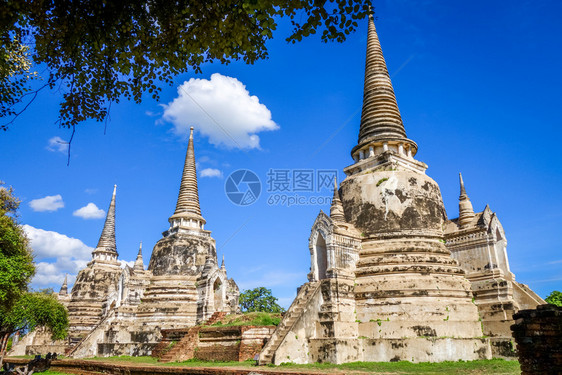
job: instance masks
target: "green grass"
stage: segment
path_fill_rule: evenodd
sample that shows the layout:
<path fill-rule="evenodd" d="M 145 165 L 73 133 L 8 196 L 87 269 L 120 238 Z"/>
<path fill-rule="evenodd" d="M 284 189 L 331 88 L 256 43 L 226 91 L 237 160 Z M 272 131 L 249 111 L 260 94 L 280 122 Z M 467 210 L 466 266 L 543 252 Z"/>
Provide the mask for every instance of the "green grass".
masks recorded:
<path fill-rule="evenodd" d="M 193 359 L 181 362 L 174 362 L 166 363 L 158 362 L 158 359 L 148 356 L 140 356 L 136 357 L 128 356 L 117 356 L 113 357 L 95 357 L 84 359 L 87 360 L 91 360 L 107 362 L 117 362 L 154 365 L 161 366 L 192 366 L 196 367 L 211 366 L 247 366 L 250 362 L 250 361 L 244 362 L 230 361 L 226 362 L 220 361 L 204 361 Z M 252 364 L 256 361 L 251 361 L 251 365 Z"/>
<path fill-rule="evenodd" d="M 276 313 L 256 312 L 250 312 L 252 313 L 237 314 L 229 315 L 211 326 L 240 326 L 244 325 L 261 326 L 273 325 L 278 326 L 281 320 L 281 314 Z"/>
<path fill-rule="evenodd" d="M 508 361 L 499 359 L 491 360 L 462 361 L 454 362 L 427 363 L 413 363 L 405 361 L 395 362 L 357 362 L 338 365 L 323 363 L 300 365 L 289 363 L 285 363 L 279 366 L 266 366 L 270 368 L 313 370 L 324 370 L 345 371 L 360 371 L 368 373 L 407 374 L 451 374 L 461 375 L 468 374 L 472 375 L 481 374 L 521 374 L 520 367 L 518 361 Z M 239 362 L 203 361 L 194 359 L 182 362 L 162 363 L 151 357 L 139 357 L 122 356 L 118 357 L 97 357 L 88 359 L 107 362 L 140 363 L 161 366 L 214 367 L 253 367 L 254 361 Z"/>
<path fill-rule="evenodd" d="M 455 362 L 425 363 L 412 363 L 407 361 L 391 362 L 356 362 L 339 365 L 327 364 L 318 364 L 298 365 L 285 363 L 280 366 L 284 368 L 317 369 L 332 369 L 362 371 L 375 373 L 378 372 L 406 374 L 520 374 L 520 364 L 516 361 L 508 361 L 500 359 L 494 359 L 490 360 L 462 361 Z"/>
<path fill-rule="evenodd" d="M 108 361 L 123 362 L 137 363 L 154 364 L 159 364 L 158 359 L 150 356 L 115 356 L 113 357 L 99 357 L 85 358 L 85 360 L 92 360 L 108 362 Z"/>

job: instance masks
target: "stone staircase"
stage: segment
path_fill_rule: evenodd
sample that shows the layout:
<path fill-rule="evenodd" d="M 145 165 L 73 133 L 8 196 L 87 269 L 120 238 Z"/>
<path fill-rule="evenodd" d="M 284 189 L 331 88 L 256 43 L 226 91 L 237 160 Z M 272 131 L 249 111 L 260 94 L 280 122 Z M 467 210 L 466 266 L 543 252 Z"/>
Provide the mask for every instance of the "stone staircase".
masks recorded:
<path fill-rule="evenodd" d="M 159 362 L 164 362 L 181 361 L 193 358 L 195 349 L 199 342 L 198 337 L 200 326 L 190 328 L 162 330 L 162 339 L 154 349 L 151 354 L 152 357 L 159 359 Z M 211 325 L 223 319 L 228 314 L 225 312 L 215 312 L 203 325 Z"/>
<path fill-rule="evenodd" d="M 166 335 L 166 340 L 163 339 L 159 345 L 167 342 L 167 344 L 162 352 L 162 354 L 159 358 L 159 362 L 170 362 L 187 360 L 193 358 L 195 350 L 199 341 L 198 339 L 200 326 L 189 328 L 186 333 L 185 330 L 172 330 L 175 331 L 181 331 L 176 334 L 170 334 Z M 154 350 L 152 355 L 154 357 Z"/>
<path fill-rule="evenodd" d="M 320 282 L 317 281 L 304 284 L 300 289 L 295 299 L 287 311 L 284 315 L 282 320 L 262 350 L 259 357 L 259 365 L 266 365 L 274 362 L 274 356 L 276 351 L 292 328 L 301 316 L 305 310 L 306 306 L 314 294 L 319 290 Z"/>
<path fill-rule="evenodd" d="M 206 325 L 211 325 L 216 323 L 222 320 L 227 314 L 227 312 L 222 312 L 216 311 L 218 312 L 214 312 L 212 316 L 203 324 Z"/>
<path fill-rule="evenodd" d="M 97 346 L 96 342 L 92 343 L 88 341 L 101 333 L 97 330 L 104 324 L 112 320 L 115 316 L 115 310 L 110 310 L 108 314 L 101 319 L 87 335 L 80 339 L 75 338 L 71 338 L 70 341 L 71 346 L 65 350 L 65 356 L 73 358 L 77 352 L 85 345 L 93 346 Z M 94 355 L 97 354 L 97 347 L 94 351 Z"/>

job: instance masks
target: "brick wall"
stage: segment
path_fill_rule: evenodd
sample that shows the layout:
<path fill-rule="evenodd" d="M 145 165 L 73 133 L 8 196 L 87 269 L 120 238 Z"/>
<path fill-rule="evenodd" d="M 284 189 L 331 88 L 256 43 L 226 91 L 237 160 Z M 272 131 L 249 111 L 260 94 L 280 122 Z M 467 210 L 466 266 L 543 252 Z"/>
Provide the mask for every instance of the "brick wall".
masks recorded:
<path fill-rule="evenodd" d="M 539 305 L 537 309 L 521 310 L 513 316 L 515 324 L 510 326 L 517 345 L 518 354 L 522 372 L 522 375 L 541 374 L 562 374 L 562 307 L 558 307 L 553 305 Z"/>

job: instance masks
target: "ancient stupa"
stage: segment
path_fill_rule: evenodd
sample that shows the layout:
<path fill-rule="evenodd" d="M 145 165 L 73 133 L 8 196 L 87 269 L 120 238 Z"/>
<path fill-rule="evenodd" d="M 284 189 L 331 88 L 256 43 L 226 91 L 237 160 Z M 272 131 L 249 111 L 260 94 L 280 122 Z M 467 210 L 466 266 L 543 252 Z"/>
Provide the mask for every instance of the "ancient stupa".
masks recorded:
<path fill-rule="evenodd" d="M 78 274 L 70 295 L 70 300 L 67 305 L 69 317 L 69 336 L 71 342 L 76 342 L 93 329 L 102 317 L 108 294 L 114 290 L 122 271 L 118 258 L 115 233 L 116 187 L 115 185 L 103 229 L 96 247 L 92 253 L 92 260 Z"/>
<path fill-rule="evenodd" d="M 24 338 L 12 351 L 12 355 L 35 354 L 45 354 L 49 351 L 65 352 L 69 356 L 76 358 L 99 356 L 132 355 L 149 355 L 162 338 L 161 331 L 165 329 L 183 329 L 205 322 L 215 313 L 233 313 L 239 311 L 238 299 L 240 291 L 234 280 L 228 278 L 224 261 L 219 266 L 215 243 L 210 231 L 204 229 L 205 222 L 200 209 L 194 148 L 193 128 L 191 128 L 176 208 L 169 220 L 169 227 L 154 247 L 147 271 L 144 267 L 141 243 L 133 268 L 126 265 L 123 269 L 118 259 L 115 231 L 115 188 L 98 245 L 92 253 L 92 261 L 80 271 L 70 294 L 64 285 L 57 297 L 68 307 L 70 324 L 70 341 L 52 343 L 48 334 L 36 331 Z"/>
<path fill-rule="evenodd" d="M 171 227 L 163 233 L 163 237 L 154 247 L 148 268 L 152 275 L 151 280 L 144 294 L 143 301 L 137 312 L 137 321 L 162 328 L 174 328 L 190 326 L 207 319 L 216 311 L 237 311 L 239 289 L 233 281 L 226 278 L 226 272 L 221 272 L 217 257 L 215 240 L 211 236 L 211 232 L 204 229 L 206 222 L 201 213 L 198 190 L 193 138 L 193 128 L 191 128 L 190 135 L 177 203 L 173 214 L 168 220 Z"/>
<path fill-rule="evenodd" d="M 419 146 L 407 136 L 372 17 L 369 21 L 363 103 L 358 142 L 351 152 L 354 163 L 343 170 L 347 176 L 335 190 L 329 216 L 321 211 L 312 228 L 309 243 L 311 258 L 311 271 L 308 276 L 309 282 L 300 287 L 297 296 L 270 340 L 260 354 L 260 364 L 289 362 L 302 363 L 325 362 L 339 363 L 359 361 L 447 361 L 485 359 L 495 355 L 501 356 L 484 334 L 496 334 L 499 344 L 510 343 L 511 338 L 505 334 L 516 302 L 509 286 L 515 283 L 508 270 L 500 271 L 497 264 L 488 265 L 493 271 L 472 272 L 475 282 L 480 281 L 484 294 L 473 293 L 474 284 L 467 277 L 467 269 L 481 258 L 471 259 L 481 250 L 463 237 L 461 247 L 464 255 L 453 254 L 446 241 L 459 236 L 457 222 L 464 232 L 476 225 L 475 218 L 485 216 L 473 214 L 465 193 L 461 193 L 461 219 L 448 221 L 438 184 L 424 173 L 428 166 L 415 158 Z M 510 285 L 495 285 L 499 292 L 491 294 L 493 274 L 509 278 Z M 530 304 L 537 303 L 530 291 L 520 298 Z M 491 309 L 502 308 L 502 315 L 491 316 Z M 486 232 L 488 223 L 472 230 Z M 482 311 L 490 312 L 483 318 L 497 322 L 482 321 Z M 485 329 L 497 323 L 501 329 Z M 497 263 L 505 269 L 506 261 Z"/>

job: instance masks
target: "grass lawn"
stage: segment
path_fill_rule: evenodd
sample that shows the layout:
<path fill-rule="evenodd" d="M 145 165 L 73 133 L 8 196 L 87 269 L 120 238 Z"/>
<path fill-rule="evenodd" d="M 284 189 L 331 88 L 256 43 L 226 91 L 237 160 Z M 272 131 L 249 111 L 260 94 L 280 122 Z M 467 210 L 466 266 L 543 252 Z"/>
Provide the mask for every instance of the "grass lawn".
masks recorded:
<path fill-rule="evenodd" d="M 365 373 L 410 374 L 521 374 L 518 361 L 507 361 L 499 359 L 488 360 L 467 361 L 432 363 L 413 363 L 405 361 L 395 362 L 358 362 L 339 365 L 327 364 L 309 364 L 305 365 L 285 364 L 278 366 L 265 366 L 269 369 L 286 369 L 320 371 L 324 373 L 346 373 L 350 372 Z M 192 360 L 182 362 L 162 363 L 151 357 L 138 357 L 120 356 L 122 357 L 94 358 L 87 359 L 107 362 L 114 362 L 163 366 L 208 367 L 244 367 L 258 369 L 253 365 L 254 361 L 240 362 L 216 362 Z"/>
<path fill-rule="evenodd" d="M 278 313 L 254 312 L 250 312 L 250 313 L 232 314 L 226 316 L 219 321 L 210 326 L 234 326 L 247 325 L 260 326 L 279 325 L 282 318 L 282 314 Z"/>

